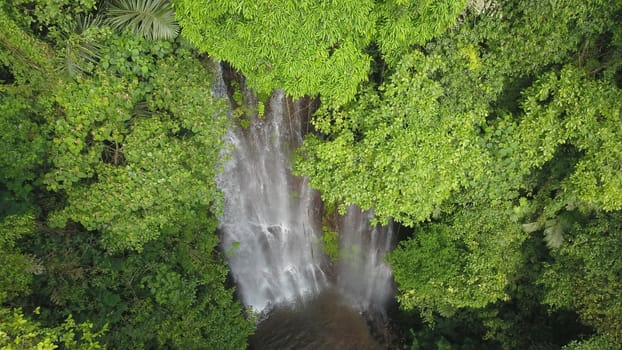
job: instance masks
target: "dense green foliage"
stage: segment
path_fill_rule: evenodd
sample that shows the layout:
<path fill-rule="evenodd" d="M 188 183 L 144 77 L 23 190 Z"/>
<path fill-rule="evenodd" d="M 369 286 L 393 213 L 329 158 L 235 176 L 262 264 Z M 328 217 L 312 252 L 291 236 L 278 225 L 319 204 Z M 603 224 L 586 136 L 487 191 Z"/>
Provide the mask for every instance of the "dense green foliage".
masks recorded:
<path fill-rule="evenodd" d="M 603 200 L 608 202 L 603 209 L 620 209 L 615 188 L 618 181 L 609 169 L 602 185 L 579 184 L 579 179 L 589 171 L 590 165 L 606 166 L 604 156 L 614 157 L 619 148 L 612 144 L 604 147 L 603 142 L 617 142 L 615 135 L 599 135 L 605 131 L 618 132 L 612 126 L 619 117 L 619 91 L 610 79 L 593 80 L 586 76 L 584 71 L 570 65 L 544 73 L 537 81 L 530 77 L 536 68 L 534 59 L 518 61 L 505 65 L 504 57 L 515 58 L 506 53 L 504 46 L 496 47 L 495 42 L 514 40 L 515 33 L 499 32 L 493 25 L 506 19 L 488 16 L 480 19 L 471 26 L 466 25 L 429 45 L 425 55 L 420 50 L 405 56 L 391 78 L 377 89 L 365 91 L 353 105 L 335 111 L 327 109 L 316 121 L 316 128 L 329 139 L 310 138 L 302 154 L 311 164 L 300 161 L 299 172 L 311 175 L 312 184 L 323 191 L 323 196 L 331 200 L 343 198 L 346 205 L 356 203 L 365 208 L 374 207 L 376 213 L 382 220 L 390 216 L 409 226 L 429 218 L 436 208 L 460 188 L 473 189 L 472 193 L 498 200 L 516 198 L 517 189 L 524 188 L 524 178 L 533 170 L 551 161 L 560 145 L 571 145 L 584 154 L 574 176 L 568 176 L 567 185 L 574 183 L 573 194 L 593 203 Z M 533 86 L 523 92 L 524 98 L 517 95 L 517 85 L 527 78 L 533 81 Z M 535 34 L 528 49 L 535 53 L 539 50 L 541 38 Z M 472 42 L 476 34 L 487 45 L 478 49 Z M 556 56 L 540 64 L 540 69 L 549 64 L 561 62 Z M 605 62 L 616 69 L 621 62 Z M 592 135 L 592 145 L 587 142 L 588 135 Z M 609 186 L 605 195 L 602 186 Z"/>
<path fill-rule="evenodd" d="M 210 94 L 210 61 L 204 54 L 229 62 L 262 97 L 281 87 L 289 96 L 320 95 L 322 105 L 295 163 L 296 173 L 307 176 L 328 203 L 373 209 L 379 222 L 395 221 L 409 232 L 389 258 L 399 290 L 400 321 L 415 349 L 619 349 L 622 345 L 622 88 L 622 0 L 551 1 L 529 0 L 246 1 L 168 0 L 11 0 L 0 5 L 0 261 L 0 348 L 148 349 L 152 348 L 243 349 L 253 326 L 227 286 L 227 268 L 218 250 L 217 221 L 223 202 L 215 184 L 227 121 L 227 105 Z M 325 249 L 336 260 L 337 234 L 326 228 Z"/>
<path fill-rule="evenodd" d="M 174 35 L 163 35 L 155 25 L 133 27 L 135 20 L 123 13 L 123 5 L 139 6 L 140 13 L 174 18 L 168 2 L 96 4 L 105 10 L 105 21 L 95 15 L 95 3 L 43 1 L 12 1 L 0 8 L 0 20 L 6 29 L 0 36 L 0 104 L 2 108 L 1 126 L 0 227 L 0 348 L 82 349 L 200 348 L 243 349 L 253 321 L 245 318 L 240 303 L 234 300 L 232 289 L 226 287 L 228 270 L 218 251 L 217 218 L 222 209 L 222 196 L 215 184 L 226 121 L 227 103 L 213 98 L 210 90 L 211 62 L 198 56 Z"/>
<path fill-rule="evenodd" d="M 452 316 L 457 308 L 482 308 L 495 301 L 510 299 L 506 287 L 522 263 L 523 254 L 520 249 L 526 236 L 515 223 L 516 219 L 507 215 L 507 207 L 501 205 L 486 211 L 478 211 L 463 209 L 455 213 L 451 221 L 430 225 L 410 240 L 405 241 L 403 245 L 391 255 L 390 261 L 393 267 L 395 279 L 399 282 L 402 295 L 398 297 L 402 307 L 406 309 L 419 308 L 426 320 L 432 322 L 433 312 L 437 312 L 442 316 Z"/>
<path fill-rule="evenodd" d="M 503 349 L 523 349 L 531 346 L 560 347 L 577 333 L 565 337 L 545 333 L 549 327 L 567 327 L 568 312 L 577 312 L 583 326 L 590 326 L 600 337 L 575 346 L 588 348 L 598 343 L 622 344 L 619 327 L 622 301 L 619 291 L 622 269 L 617 263 L 620 243 L 618 220 L 622 204 L 622 148 L 619 125 L 622 121 L 620 1 L 550 2 L 516 0 L 499 2 L 477 12 L 472 5 L 454 29 L 419 48 L 403 54 L 389 76 L 360 91 L 355 101 L 340 108 L 321 108 L 314 122 L 318 133 L 307 138 L 296 165 L 298 173 L 310 176 L 310 181 L 327 201 L 341 201 L 343 207 L 356 203 L 365 209 L 372 208 L 382 223 L 391 218 L 415 230 L 413 236 L 403 242 L 389 258 L 400 290 L 398 300 L 402 309 L 417 311 L 430 325 L 466 312 L 486 329 L 485 336 Z M 526 326 L 538 318 L 541 329 Z M 589 330 L 569 327 L 587 336 Z"/>
<path fill-rule="evenodd" d="M 0 222 L 0 287 L 0 332 L 0 346 L 4 349 L 55 349 L 59 345 L 72 349 L 101 349 L 98 339 L 105 333 L 105 326 L 93 334 L 93 324 L 89 322 L 77 324 L 70 315 L 65 318 L 63 322 L 51 327 L 46 327 L 25 317 L 21 307 L 4 307 L 15 303 L 20 294 L 29 293 L 34 274 L 39 274 L 45 269 L 39 260 L 33 255 L 26 254 L 18 248 L 20 240 L 35 235 L 36 227 L 35 219 L 33 213 L 6 215 Z M 41 308 L 37 308 L 32 312 L 38 315 Z"/>
<path fill-rule="evenodd" d="M 372 40 L 378 41 L 383 55 L 393 60 L 398 53 L 407 50 L 410 45 L 421 44 L 449 27 L 464 7 L 464 1 L 433 0 L 429 1 L 386 1 L 360 0 L 352 1 L 284 0 L 236 1 L 174 0 L 176 14 L 182 26 L 182 34 L 199 48 L 218 59 L 225 60 L 244 73 L 250 86 L 262 94 L 267 94 L 276 88 L 284 89 L 288 95 L 296 97 L 321 94 L 325 102 L 340 104 L 349 100 L 354 96 L 360 83 L 366 80 L 371 58 L 366 51 Z"/>
<path fill-rule="evenodd" d="M 613 214 L 599 214 L 581 218 L 582 222 L 576 223 L 566 231 L 565 242 L 552 254 L 555 259 L 554 263 L 547 264 L 544 272 L 539 281 L 548 291 L 543 302 L 557 308 L 575 309 L 583 321 L 616 343 L 622 343 L 622 305 L 619 292 L 622 287 L 622 280 L 619 275 L 622 270 L 622 263 L 618 257 L 622 254 L 620 242 L 622 241 L 621 218 L 619 213 Z"/>
<path fill-rule="evenodd" d="M 208 79 L 201 64 L 179 49 L 175 57 L 168 56 L 158 61 L 158 67 L 155 72 L 155 62 L 143 62 L 140 72 L 149 78 L 144 84 L 132 83 L 123 78 L 95 76 L 60 88 L 55 102 L 65 110 L 64 117 L 55 120 L 52 153 L 53 168 L 46 178 L 46 184 L 53 190 L 66 190 L 68 204 L 51 218 L 55 226 L 63 226 L 68 219 L 78 222 L 89 230 L 98 230 L 105 234 L 104 245 L 110 249 L 138 248 L 145 242 L 201 219 L 196 213 L 219 213 L 219 207 L 214 178 L 216 169 L 213 163 L 218 158 L 224 127 L 223 114 L 216 103 L 209 98 L 209 90 L 201 84 Z M 141 115 L 135 115 L 134 107 L 143 100 Z M 84 181 L 96 176 L 98 181 Z M 92 195 L 100 199 L 93 202 Z M 206 223 L 196 222 L 200 227 Z"/>
<path fill-rule="evenodd" d="M 393 217 L 403 223 L 409 224 L 426 219 L 455 189 L 465 185 L 473 177 L 481 176 L 487 155 L 481 151 L 482 146 L 477 142 L 477 123 L 482 122 L 485 116 L 482 110 L 465 110 L 462 115 L 451 111 L 455 106 L 442 104 L 443 90 L 439 84 L 428 78 L 444 65 L 439 57 L 425 61 L 420 53 L 405 58 L 393 76 L 382 88 L 383 99 L 371 90 L 361 95 L 351 109 L 336 112 L 316 120 L 315 126 L 321 133 L 334 135 L 329 142 L 312 136 L 307 140 L 302 154 L 314 161 L 300 163 L 298 171 L 310 175 L 312 185 L 323 190 L 323 197 L 330 202 L 344 198 L 344 206 L 355 203 L 364 208 L 374 208 L 375 214 L 381 218 Z M 406 180 L 411 186 L 402 186 Z"/>

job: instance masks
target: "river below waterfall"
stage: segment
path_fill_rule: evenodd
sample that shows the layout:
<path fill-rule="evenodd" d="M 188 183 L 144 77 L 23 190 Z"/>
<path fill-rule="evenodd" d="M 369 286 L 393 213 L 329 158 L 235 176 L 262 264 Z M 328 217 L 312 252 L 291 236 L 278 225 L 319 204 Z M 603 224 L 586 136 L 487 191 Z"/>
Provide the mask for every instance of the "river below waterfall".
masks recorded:
<path fill-rule="evenodd" d="M 313 101 L 307 100 L 291 101 L 281 90 L 273 93 L 265 107 L 265 115 L 249 112 L 256 108 L 257 102 L 252 92 L 244 89 L 242 80 L 243 105 L 247 108 L 246 123 L 234 123 L 227 133 L 227 141 L 231 148 L 223 155 L 228 160 L 217 180 L 225 198 L 224 214 L 220 223 L 222 249 L 227 259 L 241 301 L 259 316 L 256 333 L 250 340 L 253 349 L 382 349 L 371 335 L 365 315 L 378 319 L 386 319 L 385 307 L 393 292 L 391 269 L 384 261 L 384 254 L 392 248 L 393 236 L 391 227 L 370 226 L 371 213 L 350 206 L 347 214 L 339 218 L 335 224 L 339 237 L 339 259 L 331 261 L 324 252 L 322 244 L 322 221 L 323 205 L 318 192 L 310 188 L 307 179 L 293 176 L 291 172 L 292 157 L 296 148 L 302 144 L 303 136 L 310 128 L 309 119 L 313 111 Z M 234 94 L 223 75 L 222 67 L 218 66 L 214 93 L 225 98 Z M 240 108 L 237 101 L 230 104 L 235 108 Z"/>

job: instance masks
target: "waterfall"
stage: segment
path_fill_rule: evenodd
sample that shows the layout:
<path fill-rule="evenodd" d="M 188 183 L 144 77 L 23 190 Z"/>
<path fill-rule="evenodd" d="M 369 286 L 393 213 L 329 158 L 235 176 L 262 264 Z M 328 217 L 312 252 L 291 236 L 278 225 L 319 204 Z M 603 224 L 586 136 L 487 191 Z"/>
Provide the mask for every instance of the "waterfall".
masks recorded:
<path fill-rule="evenodd" d="M 321 232 L 319 213 L 317 209 L 318 194 L 308 186 L 306 180 L 292 176 L 290 170 L 290 156 L 294 148 L 302 142 L 299 122 L 287 110 L 289 106 L 282 91 L 276 91 L 270 98 L 263 117 L 253 117 L 248 128 L 241 127 L 231 128 L 227 134 L 227 140 L 231 147 L 228 160 L 218 182 L 225 195 L 225 211 L 221 220 L 222 244 L 243 302 L 257 311 L 262 311 L 272 305 L 289 302 L 301 301 L 316 296 L 324 289 L 328 282 L 322 266 L 326 262 L 317 239 Z M 294 114 L 298 106 L 293 105 Z"/>
<path fill-rule="evenodd" d="M 341 294 L 345 296 L 353 306 L 362 311 L 374 311 L 383 313 L 385 305 L 393 294 L 391 267 L 384 261 L 385 253 L 391 250 L 394 242 L 393 225 L 382 226 L 378 225 L 373 226 L 369 223 L 373 218 L 373 211 L 362 212 L 357 206 L 350 206 L 345 216 L 340 217 L 339 227 L 340 237 L 340 255 L 338 267 L 338 275 L 337 286 Z"/>
<path fill-rule="evenodd" d="M 322 204 L 318 192 L 311 189 L 305 178 L 296 177 L 291 174 L 291 159 L 294 149 L 301 145 L 308 114 L 309 103 L 289 101 L 281 90 L 270 95 L 264 116 L 253 116 L 248 127 L 231 127 L 226 136 L 230 148 L 224 153 L 227 158 L 224 170 L 217 180 L 225 198 L 224 214 L 221 220 L 222 246 L 243 303 L 258 312 L 269 311 L 273 306 L 300 303 L 317 298 L 322 292 L 335 289 L 358 310 L 366 311 L 372 304 L 383 304 L 391 293 L 391 271 L 382 259 L 392 241 L 389 229 L 369 226 L 370 214 L 351 208 L 341 223 L 341 245 L 347 249 L 338 267 L 331 268 L 320 243 Z M 213 89 L 215 95 L 226 97 L 227 87 L 222 76 L 222 68 L 217 64 L 216 80 Z M 245 103 L 250 106 L 256 103 L 251 92 L 245 91 Z"/>

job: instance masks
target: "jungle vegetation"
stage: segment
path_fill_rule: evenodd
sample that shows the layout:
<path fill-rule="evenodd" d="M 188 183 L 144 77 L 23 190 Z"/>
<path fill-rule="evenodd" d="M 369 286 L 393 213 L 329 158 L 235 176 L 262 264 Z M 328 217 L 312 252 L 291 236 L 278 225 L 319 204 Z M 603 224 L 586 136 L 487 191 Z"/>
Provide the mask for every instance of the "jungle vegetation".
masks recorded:
<path fill-rule="evenodd" d="M 212 59 L 225 61 L 245 76 L 247 84 L 263 99 L 278 87 L 291 97 L 318 96 L 322 104 L 295 161 L 296 174 L 307 176 L 326 202 L 344 208 L 352 204 L 375 211 L 379 223 L 395 220 L 407 233 L 389 259 L 398 286 L 399 322 L 409 349 L 618 349 L 622 348 L 622 0 L 348 0 L 330 1 L 308 0 L 4 0 L 0 8 L 0 348 L 132 349 L 149 348 L 244 349 L 254 321 L 235 298 L 215 232 L 224 201 L 216 186 L 229 105 L 210 94 Z"/>

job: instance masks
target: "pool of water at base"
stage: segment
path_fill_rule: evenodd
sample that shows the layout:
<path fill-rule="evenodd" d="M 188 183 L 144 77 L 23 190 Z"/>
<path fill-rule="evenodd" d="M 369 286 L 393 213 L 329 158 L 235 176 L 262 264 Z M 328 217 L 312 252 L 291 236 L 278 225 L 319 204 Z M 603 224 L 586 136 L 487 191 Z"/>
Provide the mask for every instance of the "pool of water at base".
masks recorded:
<path fill-rule="evenodd" d="M 330 350 L 334 349 L 343 350 L 379 350 L 384 349 L 371 335 L 365 318 L 362 314 L 347 304 L 337 293 L 331 292 L 323 293 L 315 299 L 302 304 L 274 307 L 257 326 L 255 333 L 249 340 L 251 349 L 256 350 Z"/>

